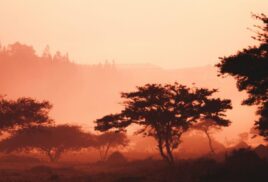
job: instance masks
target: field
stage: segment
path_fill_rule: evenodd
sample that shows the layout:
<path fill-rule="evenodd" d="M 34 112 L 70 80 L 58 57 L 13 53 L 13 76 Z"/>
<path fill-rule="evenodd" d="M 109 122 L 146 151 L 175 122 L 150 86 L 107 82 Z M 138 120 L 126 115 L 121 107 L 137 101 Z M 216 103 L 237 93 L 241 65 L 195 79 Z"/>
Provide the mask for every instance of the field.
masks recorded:
<path fill-rule="evenodd" d="M 154 160 L 150 158 L 142 160 L 113 162 L 79 163 L 64 162 L 50 163 L 35 161 L 1 161 L 0 178 L 0 182 L 33 182 L 37 181 L 41 182 L 45 181 L 84 182 L 147 182 L 151 181 L 168 182 L 204 182 L 212 182 L 216 181 L 225 182 L 256 181 L 261 182 L 268 178 L 267 169 L 268 171 L 268 164 L 266 160 L 259 157 L 252 151 L 245 149 L 238 151 L 235 153 L 226 157 L 224 161 L 217 161 L 211 158 L 202 158 L 191 160 L 179 160 L 172 166 L 168 166 L 164 161 L 158 160 Z"/>

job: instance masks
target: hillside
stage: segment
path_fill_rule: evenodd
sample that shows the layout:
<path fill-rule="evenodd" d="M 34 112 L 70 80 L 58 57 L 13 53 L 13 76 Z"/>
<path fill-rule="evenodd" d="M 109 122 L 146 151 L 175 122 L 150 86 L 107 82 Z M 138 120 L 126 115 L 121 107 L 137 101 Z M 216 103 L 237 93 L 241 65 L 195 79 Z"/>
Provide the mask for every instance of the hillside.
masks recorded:
<path fill-rule="evenodd" d="M 150 64 L 138 65 L 118 65 L 107 62 L 105 64 L 91 65 L 81 65 L 70 62 L 68 55 L 63 55 L 58 52 L 52 56 L 47 49 L 42 56 L 36 55 L 32 47 L 18 43 L 6 47 L 2 47 L 0 53 L 0 93 L 10 98 L 15 98 L 23 96 L 30 96 L 40 100 L 48 100 L 54 105 L 51 115 L 57 122 L 78 123 L 83 125 L 93 130 L 93 120 L 106 114 L 116 112 L 120 110 L 120 92 L 133 90 L 136 86 L 154 82 L 161 83 L 177 82 L 189 85 L 193 83 L 197 86 L 219 89 L 219 96 L 222 97 L 232 99 L 233 103 L 234 109 L 227 114 L 232 119 L 233 123 L 231 127 L 225 130 L 224 134 L 234 138 L 238 133 L 249 130 L 253 123 L 255 117 L 253 108 L 239 106 L 244 95 L 237 91 L 234 80 L 230 78 L 224 78 L 217 77 L 217 71 L 215 67 L 211 66 L 166 70 Z"/>

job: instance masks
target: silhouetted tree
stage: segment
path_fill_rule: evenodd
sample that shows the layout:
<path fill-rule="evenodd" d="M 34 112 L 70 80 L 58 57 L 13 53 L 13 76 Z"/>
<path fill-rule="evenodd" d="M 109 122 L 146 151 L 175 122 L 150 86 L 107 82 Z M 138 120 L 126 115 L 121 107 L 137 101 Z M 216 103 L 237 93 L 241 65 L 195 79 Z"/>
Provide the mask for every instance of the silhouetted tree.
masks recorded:
<path fill-rule="evenodd" d="M 74 151 L 89 147 L 94 145 L 94 136 L 88 133 L 83 132 L 79 126 L 60 125 L 56 126 L 34 126 L 16 131 L 14 134 L 0 142 L 0 150 L 4 152 L 9 153 L 15 151 L 30 151 L 34 149 L 41 151 L 47 155 L 52 162 L 59 160 L 63 152 L 68 151 Z"/>
<path fill-rule="evenodd" d="M 45 60 L 52 60 L 52 55 L 51 55 L 49 46 L 47 45 L 44 50 L 42 54 L 42 58 Z"/>
<path fill-rule="evenodd" d="M 97 136 L 96 142 L 96 146 L 95 147 L 99 150 L 100 154 L 100 159 L 103 161 L 105 161 L 107 158 L 109 151 L 111 148 L 124 147 L 128 145 L 129 141 L 127 138 L 126 134 L 121 132 L 106 132 Z"/>
<path fill-rule="evenodd" d="M 237 54 L 226 57 L 220 58 L 221 62 L 216 65 L 219 69 L 220 75 L 225 75 L 227 74 L 233 76 L 237 81 L 237 86 L 240 91 L 246 91 L 249 97 L 244 100 L 242 104 L 247 105 L 257 105 L 258 109 L 257 113 L 260 117 L 258 121 L 255 122 L 255 127 L 259 129 L 260 133 L 258 133 L 268 139 L 268 17 L 263 14 L 259 15 L 252 15 L 257 19 L 261 21 L 265 26 L 255 26 L 258 28 L 257 35 L 253 38 L 261 43 L 257 46 L 249 47 L 238 52 Z"/>
<path fill-rule="evenodd" d="M 22 56 L 23 58 L 29 60 L 27 61 L 34 59 L 36 56 L 35 51 L 32 46 L 27 45 L 19 43 L 20 42 L 16 42 L 16 43 L 9 45 L 7 49 L 6 49 L 9 56 L 13 58 L 12 59 L 17 60 L 21 59 Z"/>
<path fill-rule="evenodd" d="M 206 156 L 209 154 L 213 154 L 208 144 L 208 139 L 206 135 L 204 135 L 202 129 L 201 132 L 191 131 L 184 134 L 183 135 L 181 140 L 183 141 L 180 146 L 177 154 L 182 158 L 187 159 L 187 158 L 190 159 L 198 158 Z M 220 153 L 225 151 L 226 149 L 224 145 L 218 141 L 211 137 L 211 144 L 213 148 L 213 150 L 218 152 L 219 155 L 215 156 L 217 155 L 213 156 L 215 157 L 221 156 Z"/>
<path fill-rule="evenodd" d="M 230 100 L 224 100 L 208 98 L 217 91 L 201 88 L 200 89 L 196 88 L 191 89 L 183 85 L 176 83 L 174 84 L 168 84 L 164 85 L 160 84 L 147 84 L 142 87 L 137 87 L 137 91 L 126 93 L 122 93 L 122 98 L 126 99 L 123 103 L 126 108 L 118 114 L 107 115 L 100 119 L 96 120 L 97 125 L 94 129 L 101 131 L 106 131 L 113 128 L 120 130 L 123 130 L 131 124 L 136 124 L 142 126 L 141 130 L 137 131 L 137 133 L 142 133 L 146 136 L 150 136 L 155 138 L 158 144 L 158 148 L 161 155 L 169 164 L 173 164 L 174 160 L 172 150 L 177 148 L 179 146 L 181 135 L 195 122 L 201 118 L 215 120 L 215 122 L 227 122 L 229 121 L 223 118 L 225 110 L 231 108 Z M 222 103 L 217 107 L 213 107 L 213 101 L 219 101 Z"/>
<path fill-rule="evenodd" d="M 21 128 L 28 127 L 35 125 L 46 124 L 50 123 L 53 121 L 49 118 L 48 114 L 52 106 L 48 101 L 39 102 L 31 98 L 20 98 L 16 100 L 8 100 L 3 97 L 0 97 L 0 131 L 8 131 Z"/>
<path fill-rule="evenodd" d="M 226 120 L 222 122 L 215 122 L 214 120 L 210 120 L 209 119 L 205 120 L 202 120 L 192 126 L 193 129 L 203 131 L 206 136 L 208 140 L 209 146 L 210 149 L 212 154 L 216 153 L 215 152 L 214 148 L 213 148 L 211 135 L 213 131 L 218 130 L 219 130 L 223 127 L 225 127 L 229 126 L 230 122 L 231 121 Z M 221 103 L 219 102 L 218 102 L 219 104 Z"/>

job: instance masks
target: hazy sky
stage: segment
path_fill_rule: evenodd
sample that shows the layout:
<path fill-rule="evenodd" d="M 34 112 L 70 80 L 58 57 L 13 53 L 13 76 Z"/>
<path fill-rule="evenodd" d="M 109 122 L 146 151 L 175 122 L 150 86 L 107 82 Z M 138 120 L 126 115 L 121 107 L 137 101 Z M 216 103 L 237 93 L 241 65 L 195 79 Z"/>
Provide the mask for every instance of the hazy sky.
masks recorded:
<path fill-rule="evenodd" d="M 251 17 L 251 12 L 258 13 L 268 13 L 268 0 L 262 0 L 0 0 L 0 40 L 2 44 L 8 44 L 17 41 L 32 45 L 40 53 L 47 44 L 53 51 L 58 50 L 69 53 L 71 59 L 79 63 L 88 64 L 96 63 L 114 59 L 116 63 L 151 63 L 167 68 L 184 67 L 215 64 L 220 56 L 228 55 L 254 42 L 250 38 L 252 32 L 248 31 L 246 27 L 251 27 L 255 23 Z"/>

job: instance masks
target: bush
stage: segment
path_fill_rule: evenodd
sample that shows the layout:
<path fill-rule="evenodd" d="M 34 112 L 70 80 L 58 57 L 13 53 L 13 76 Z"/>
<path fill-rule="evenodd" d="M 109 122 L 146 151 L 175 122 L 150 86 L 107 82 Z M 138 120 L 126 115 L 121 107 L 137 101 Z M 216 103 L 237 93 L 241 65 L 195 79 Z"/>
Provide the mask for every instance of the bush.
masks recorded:
<path fill-rule="evenodd" d="M 113 164 L 122 164 L 127 162 L 127 160 L 123 154 L 117 151 L 115 152 L 114 152 L 108 157 L 107 162 Z"/>
<path fill-rule="evenodd" d="M 258 166 L 262 164 L 263 162 L 259 156 L 254 151 L 249 148 L 243 148 L 239 149 L 232 151 L 230 155 L 227 155 L 225 161 L 226 161 L 226 165 L 232 169 L 236 169 L 237 168 L 242 169 L 250 168 L 253 166 Z"/>

